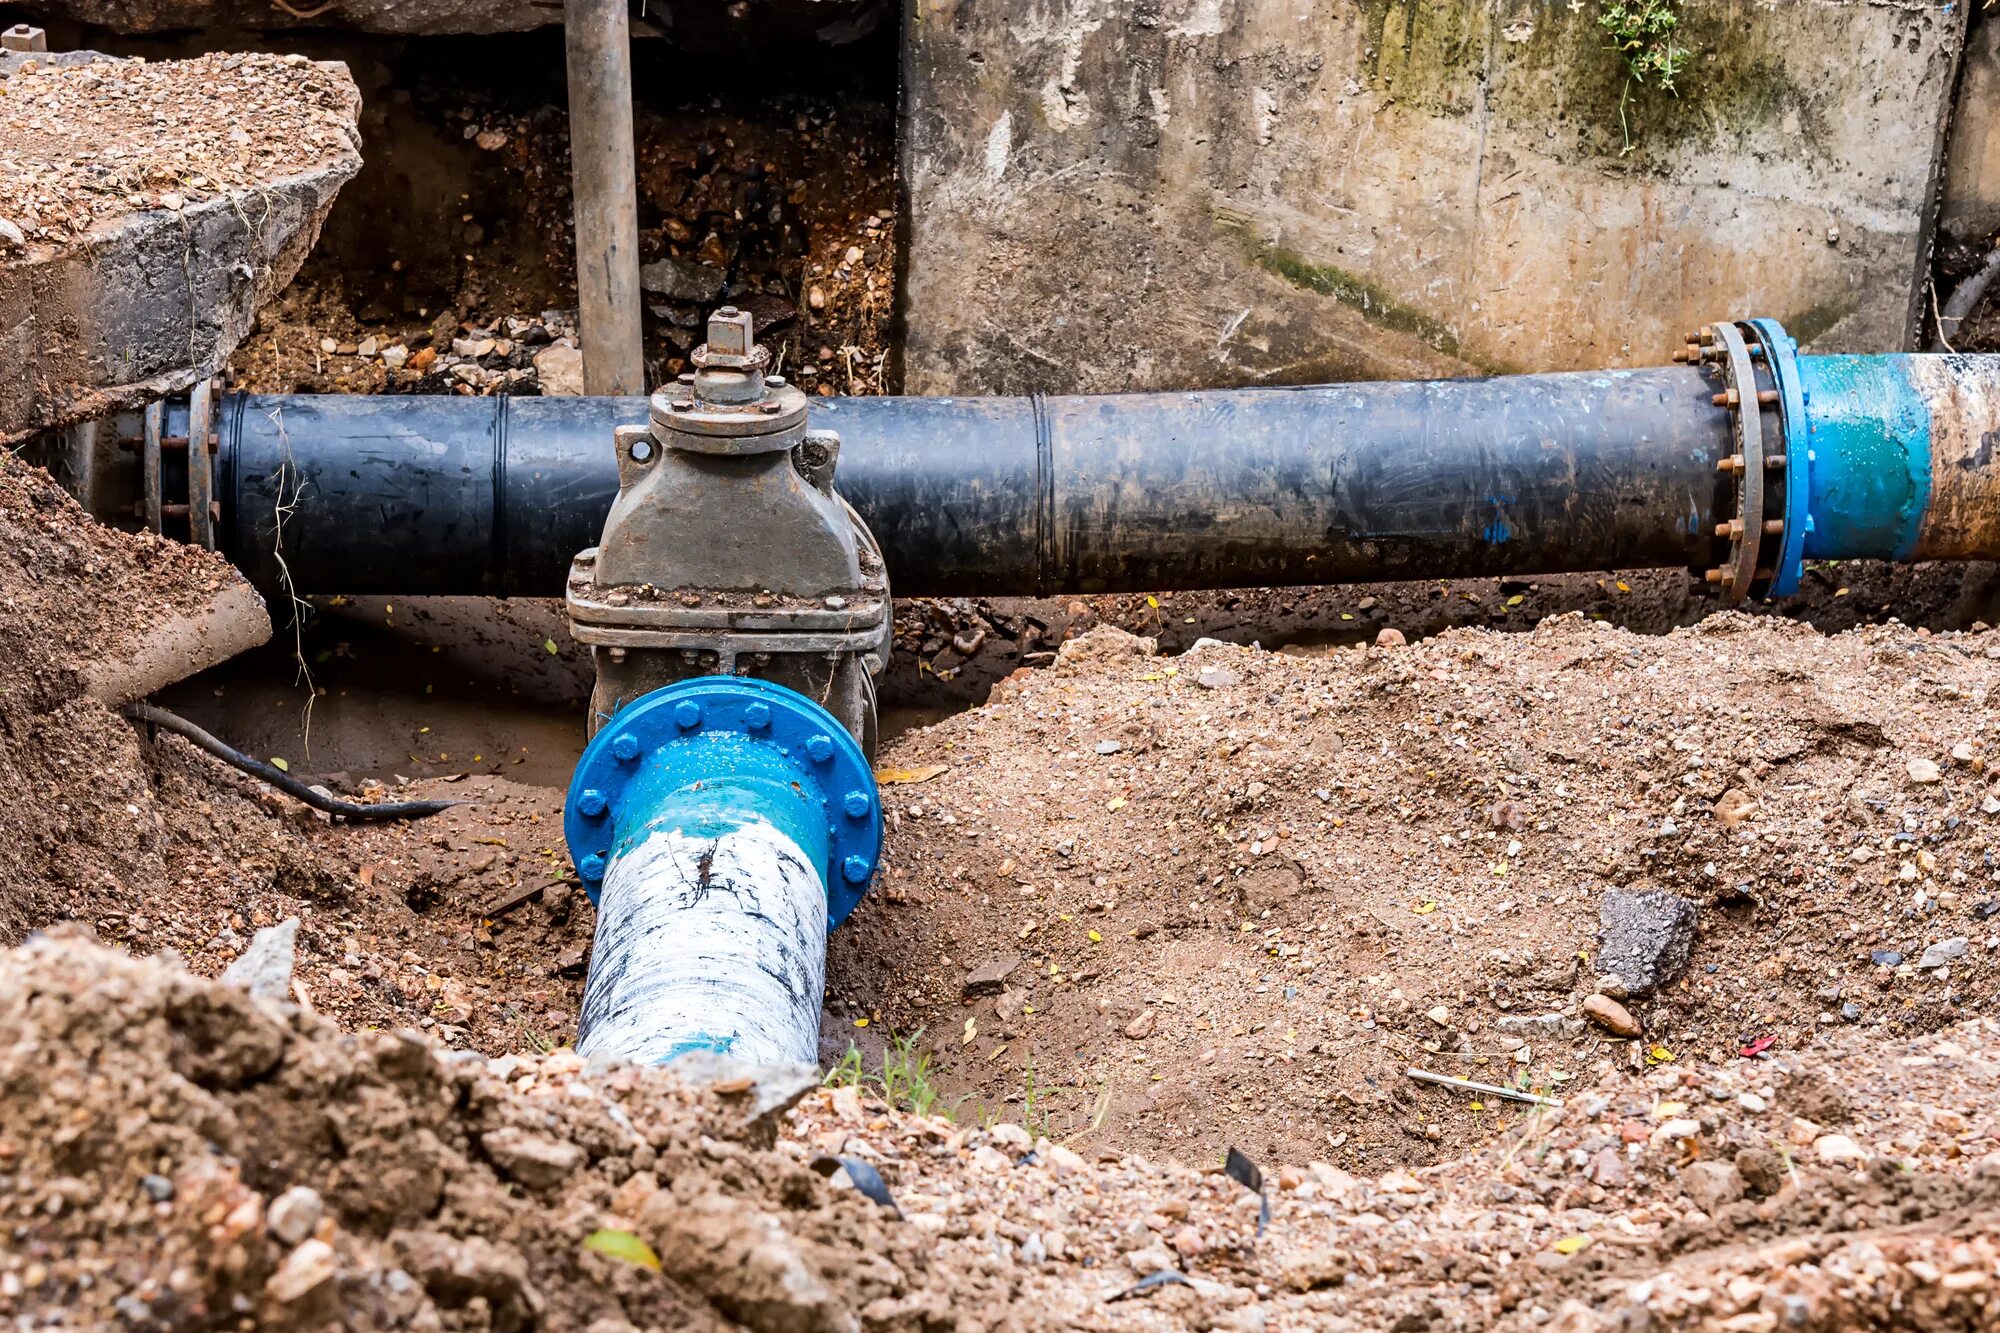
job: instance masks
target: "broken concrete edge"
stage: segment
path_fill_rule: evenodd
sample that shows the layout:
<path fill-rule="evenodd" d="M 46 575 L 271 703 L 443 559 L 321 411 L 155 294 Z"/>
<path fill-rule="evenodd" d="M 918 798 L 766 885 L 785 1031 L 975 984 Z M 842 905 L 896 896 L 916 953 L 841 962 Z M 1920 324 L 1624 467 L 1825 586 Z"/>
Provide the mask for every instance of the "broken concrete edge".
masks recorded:
<path fill-rule="evenodd" d="M 140 700 L 167 686 L 194 675 L 269 640 L 273 629 L 262 595 L 239 577 L 214 596 L 205 606 L 194 612 L 175 612 L 150 626 L 145 639 L 122 652 L 99 659 L 83 672 L 89 696 L 113 708 Z"/>
<path fill-rule="evenodd" d="M 340 188 L 361 169 L 358 125 L 349 117 L 349 153 L 264 186 L 234 189 L 179 210 L 156 209 L 130 214 L 92 228 L 67 245 L 31 244 L 25 254 L 0 264 L 0 355 L 22 371 L 0 385 L 0 447 L 11 447 L 38 433 L 133 410 L 219 374 L 254 326 L 259 309 L 290 282 L 314 245 Z M 343 64 L 322 64 L 353 89 Z"/>

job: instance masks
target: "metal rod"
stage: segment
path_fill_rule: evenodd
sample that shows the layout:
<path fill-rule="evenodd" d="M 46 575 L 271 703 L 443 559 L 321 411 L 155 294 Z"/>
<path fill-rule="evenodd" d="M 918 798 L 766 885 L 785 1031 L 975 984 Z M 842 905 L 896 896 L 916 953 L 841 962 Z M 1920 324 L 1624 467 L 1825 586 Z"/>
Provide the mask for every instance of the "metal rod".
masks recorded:
<path fill-rule="evenodd" d="M 1413 1079 L 1437 1085 L 1494 1096 L 1504 1099 L 1555 1109 L 1562 1109 L 1561 1100 L 1499 1085 L 1482 1083 L 1458 1077 L 1411 1067 L 1406 1069 L 1406 1074 Z"/>
<path fill-rule="evenodd" d="M 584 387 L 589 394 L 629 395 L 646 392 L 643 358 L 629 16 L 626 0 L 565 0 L 565 26 L 576 249 Z"/>

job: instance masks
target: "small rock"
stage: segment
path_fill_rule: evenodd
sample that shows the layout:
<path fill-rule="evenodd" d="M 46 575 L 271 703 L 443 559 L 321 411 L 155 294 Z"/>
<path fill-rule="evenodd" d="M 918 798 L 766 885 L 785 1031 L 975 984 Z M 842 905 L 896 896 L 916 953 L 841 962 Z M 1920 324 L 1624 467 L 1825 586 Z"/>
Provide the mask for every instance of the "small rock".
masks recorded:
<path fill-rule="evenodd" d="M 1572 1038 L 1582 1034 L 1586 1026 L 1584 1020 L 1572 1014 L 1554 1012 L 1538 1015 L 1507 1015 L 1496 1018 L 1493 1025 L 1497 1032 L 1513 1035 L 1553 1038 Z"/>
<path fill-rule="evenodd" d="M 1125 1262 L 1135 1275 L 1142 1277 L 1161 1271 L 1178 1271 L 1179 1264 L 1174 1254 L 1163 1246 L 1148 1246 L 1129 1251 L 1124 1257 Z"/>
<path fill-rule="evenodd" d="M 809 289 L 807 300 L 809 308 L 815 311 L 823 310 L 827 303 L 825 293 L 820 287 L 815 285 Z"/>
<path fill-rule="evenodd" d="M 1146 1009 L 1124 1028 L 1124 1035 L 1130 1039 L 1141 1040 L 1152 1035 L 1155 1029 L 1157 1018 L 1154 1010 Z"/>
<path fill-rule="evenodd" d="M 1918 757 L 1910 759 L 1907 763 L 1906 768 L 1910 781 L 1917 784 L 1930 784 L 1940 782 L 1942 775 L 1939 765 L 1934 761 L 1927 758 Z"/>
<path fill-rule="evenodd" d="M 1582 1008 L 1585 1015 L 1615 1036 L 1626 1038 L 1636 1038 L 1641 1034 L 1642 1028 L 1638 1021 L 1625 1006 L 1605 995 L 1593 994 L 1584 1000 Z"/>
<path fill-rule="evenodd" d="M 1714 806 L 1714 813 L 1719 822 L 1731 827 L 1741 824 L 1752 816 L 1758 808 L 1757 799 L 1739 788 L 1729 788 L 1717 799 Z"/>
<path fill-rule="evenodd" d="M 1376 646 L 1384 648 L 1402 647 L 1407 645 L 1407 639 L 1403 632 L 1393 627 L 1383 627 L 1378 632 L 1375 639 Z"/>
<path fill-rule="evenodd" d="M 1196 684 L 1203 688 L 1214 690 L 1228 688 L 1240 684 L 1241 678 L 1239 673 L 1224 667 L 1204 667 L 1196 674 Z"/>
<path fill-rule="evenodd" d="M 1895 968 L 1903 962 L 1904 956 L 1900 951 L 1892 949 L 1878 949 L 1872 951 L 1870 955 L 1871 962 L 1877 966 L 1889 968 Z"/>
<path fill-rule="evenodd" d="M 1696 906 L 1690 901 L 1668 891 L 1634 892 L 1611 889 L 1600 900 L 1600 966 L 1619 977 L 1630 995 L 1643 997 L 1679 978 L 1687 969 L 1696 923 Z"/>
<path fill-rule="evenodd" d="M 25 234 L 16 224 L 6 218 L 0 218 L 0 239 L 17 248 L 25 248 L 27 243 Z"/>
<path fill-rule="evenodd" d="M 300 1244 L 288 1255 L 265 1285 L 265 1295 L 277 1304 L 292 1304 L 304 1298 L 335 1275 L 336 1263 L 334 1249 L 324 1241 L 309 1239 Z"/>
<path fill-rule="evenodd" d="M 1859 1021 L 1862 1015 L 1862 1011 L 1859 1005 L 1851 1000 L 1841 1004 L 1840 1015 L 1843 1021 L 1850 1023 Z"/>
<path fill-rule="evenodd" d="M 1951 962 L 1965 956 L 1968 946 L 1967 937 L 1954 937 L 1929 945 L 1916 963 L 1920 970 L 1933 970 L 1945 967 Z"/>
<path fill-rule="evenodd" d="M 1438 1005 L 1426 1011 L 1426 1017 L 1436 1025 L 1447 1028 L 1451 1026 L 1451 1016 L 1448 1007 L 1444 1005 Z"/>
<path fill-rule="evenodd" d="M 1691 1200 L 1704 1212 L 1713 1215 L 1721 1207 L 1745 1197 L 1746 1185 L 1742 1175 L 1734 1164 L 1717 1161 L 1697 1161 L 1681 1169 L 1680 1178 L 1683 1189 Z"/>
<path fill-rule="evenodd" d="M 171 1180 L 156 1174 L 147 1174 L 141 1178 L 140 1186 L 154 1202 L 166 1202 L 172 1200 L 175 1194 L 175 1188 Z"/>
<path fill-rule="evenodd" d="M 1039 1232 L 1031 1232 L 1019 1245 L 1019 1257 L 1024 1264 L 1038 1265 L 1046 1261 L 1048 1256 L 1045 1244 Z"/>
<path fill-rule="evenodd" d="M 1024 1126 L 1008 1122 L 1001 1122 L 991 1126 L 987 1132 L 993 1142 L 1003 1147 L 1022 1152 L 1028 1151 L 1033 1145 L 1033 1137 Z"/>
<path fill-rule="evenodd" d="M 295 964 L 295 942 L 300 922 L 297 917 L 290 917 L 276 925 L 257 930 L 248 947 L 222 974 L 221 982 L 246 989 L 253 998 L 269 1001 L 282 1001 L 289 996 Z"/>
<path fill-rule="evenodd" d="M 484 1133 L 481 1137 L 481 1143 L 487 1155 L 503 1174 L 531 1188 L 547 1188 L 562 1182 L 582 1161 L 585 1153 L 573 1143 L 544 1137 L 512 1126 Z"/>
<path fill-rule="evenodd" d="M 534 356 L 533 363 L 543 396 L 580 396 L 583 392 L 583 369 L 581 352 L 576 348 L 557 343 L 548 346 Z"/>
<path fill-rule="evenodd" d="M 1017 953 L 1008 953 L 991 958 L 968 973 L 962 985 L 962 996 L 969 997 L 999 994 L 1004 990 L 1007 977 L 1022 964 L 1022 956 Z"/>
<path fill-rule="evenodd" d="M 1768 1104 L 1764 1098 L 1755 1093 L 1746 1091 L 1738 1096 L 1736 1100 L 1738 1107 L 1752 1114 L 1760 1114 L 1768 1109 Z"/>
<path fill-rule="evenodd" d="M 1817 1160 L 1824 1165 L 1862 1165 L 1868 1161 L 1868 1154 L 1849 1136 L 1841 1134 L 1825 1134 L 1816 1138 L 1812 1145 Z"/>
<path fill-rule="evenodd" d="M 1096 754 L 1106 756 L 1123 752 L 1124 746 L 1122 742 L 1115 740 L 1105 740 L 1097 743 L 1093 749 Z"/>
<path fill-rule="evenodd" d="M 1351 1254 L 1343 1247 L 1330 1246 L 1295 1254 L 1283 1260 L 1280 1272 L 1281 1282 L 1297 1291 L 1306 1291 L 1340 1285 L 1354 1268 Z"/>
<path fill-rule="evenodd" d="M 322 1197 L 314 1190 L 305 1186 L 293 1186 L 277 1196 L 267 1208 L 266 1227 L 272 1236 L 288 1246 L 297 1246 L 307 1239 L 319 1224 L 323 1211 Z"/>
<path fill-rule="evenodd" d="M 1618 1188 L 1629 1184 L 1631 1177 L 1629 1168 L 1622 1153 L 1616 1147 L 1606 1146 L 1595 1154 L 1585 1170 L 1586 1178 L 1603 1188 Z"/>
<path fill-rule="evenodd" d="M 640 267 L 640 281 L 643 289 L 673 300 L 703 302 L 715 299 L 721 292 L 726 275 L 723 271 L 689 259 L 670 256 Z"/>
<path fill-rule="evenodd" d="M 400 370 L 410 358 L 409 348 L 400 344 L 394 344 L 380 350 L 380 359 L 385 367 L 391 371 Z"/>

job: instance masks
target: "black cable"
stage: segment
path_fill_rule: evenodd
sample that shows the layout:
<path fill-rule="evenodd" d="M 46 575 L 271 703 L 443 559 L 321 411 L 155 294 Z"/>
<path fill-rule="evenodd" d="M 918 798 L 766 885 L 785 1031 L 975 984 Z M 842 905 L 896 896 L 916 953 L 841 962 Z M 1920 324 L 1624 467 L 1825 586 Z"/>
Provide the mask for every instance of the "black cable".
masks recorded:
<path fill-rule="evenodd" d="M 123 711 L 126 718 L 146 723 L 180 735 L 210 755 L 265 782 L 319 811 L 359 821 L 386 821 L 425 818 L 466 802 L 447 800 L 427 800 L 370 804 L 354 803 L 325 795 L 298 779 L 273 766 L 239 752 L 195 724 L 167 710 L 144 702 L 128 705 Z"/>

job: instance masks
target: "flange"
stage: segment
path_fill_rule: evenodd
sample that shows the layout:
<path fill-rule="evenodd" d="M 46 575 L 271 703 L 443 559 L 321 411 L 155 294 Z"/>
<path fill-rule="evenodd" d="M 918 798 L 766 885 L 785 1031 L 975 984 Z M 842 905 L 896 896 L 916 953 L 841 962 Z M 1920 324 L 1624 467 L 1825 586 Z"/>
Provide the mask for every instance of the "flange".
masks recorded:
<path fill-rule="evenodd" d="M 738 745 L 712 744 L 719 736 L 747 740 L 780 757 L 793 776 L 792 786 L 824 813 L 828 835 L 827 864 L 820 868 L 827 892 L 829 927 L 837 926 L 860 901 L 879 863 L 884 825 L 875 780 L 862 748 L 833 715 L 804 694 L 755 677 L 708 676 L 683 680 L 655 690 L 619 711 L 597 731 L 575 768 L 564 809 L 564 835 L 587 894 L 595 904 L 606 868 L 619 841 L 621 821 L 632 831 L 648 812 L 626 808 L 624 793 L 642 773 L 682 788 L 727 779 Z"/>
<path fill-rule="evenodd" d="M 1753 597 L 1784 596 L 1797 589 L 1805 534 L 1811 528 L 1803 460 L 1793 458 L 1788 442 L 1802 437 L 1804 409 L 1796 361 L 1796 346 L 1775 320 L 1719 321 L 1689 334 L 1686 347 L 1673 360 L 1713 366 L 1720 371 L 1724 387 L 1711 400 L 1732 415 L 1736 450 L 1717 461 L 1717 472 L 1729 482 L 1734 511 L 1717 523 L 1712 536 L 1727 548 L 1719 562 L 1705 571 L 1705 580 L 1729 606 Z"/>

